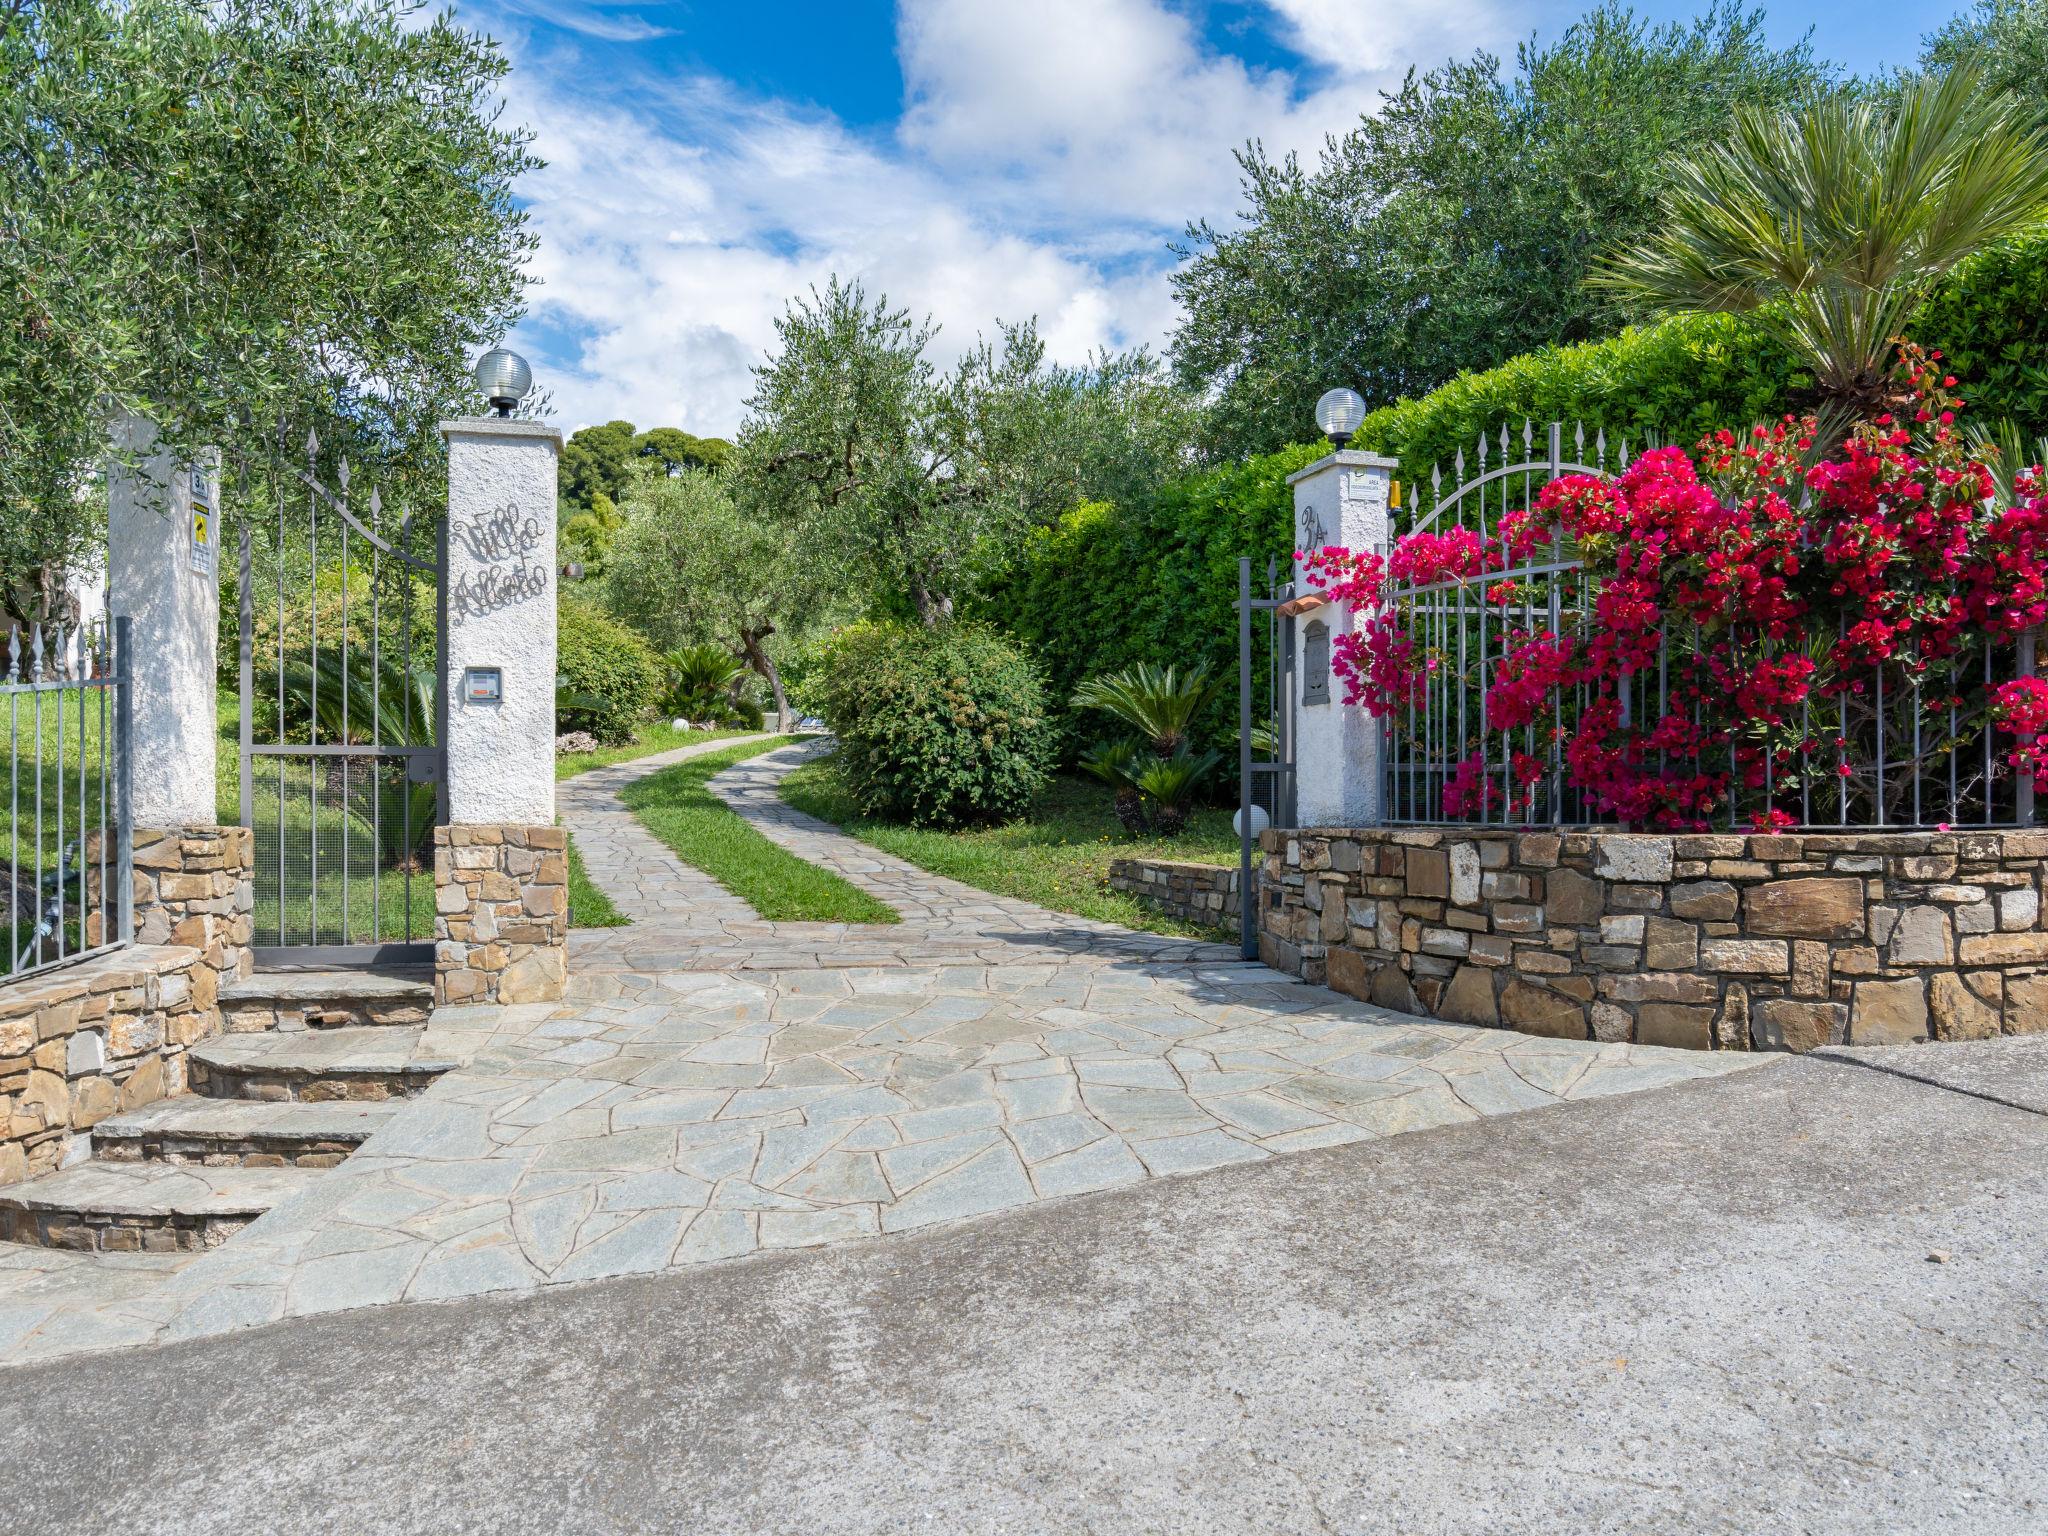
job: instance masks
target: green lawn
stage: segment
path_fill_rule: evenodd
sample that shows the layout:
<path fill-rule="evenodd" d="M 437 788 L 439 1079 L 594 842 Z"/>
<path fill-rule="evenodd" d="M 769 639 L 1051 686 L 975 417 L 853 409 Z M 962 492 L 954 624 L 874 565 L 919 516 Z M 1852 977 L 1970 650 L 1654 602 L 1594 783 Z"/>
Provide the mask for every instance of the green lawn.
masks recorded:
<path fill-rule="evenodd" d="M 571 837 L 567 850 L 570 922 L 573 928 L 609 928 L 629 925 L 631 921 L 615 904 L 604 891 L 591 881 L 579 850 Z"/>
<path fill-rule="evenodd" d="M 704 872 L 771 921 L 809 921 L 887 924 L 901 920 L 895 910 L 838 876 L 798 858 L 764 837 L 707 789 L 709 779 L 734 764 L 795 741 L 795 737 L 776 736 L 749 740 L 673 765 L 627 786 L 621 797 L 649 830 L 687 863 Z"/>
<path fill-rule="evenodd" d="M 1000 895 L 1026 900 L 1051 909 L 1161 934 L 1228 939 L 1231 935 L 1169 918 L 1141 900 L 1107 887 L 1109 863 L 1115 857 L 1142 856 L 1235 865 L 1240 850 L 1228 810 L 1200 810 L 1179 839 L 1131 838 L 1115 819 L 1111 790 L 1092 780 L 1066 776 L 1050 783 L 1026 815 L 1001 826 L 961 831 L 918 829 L 861 817 L 830 757 L 799 767 L 782 782 L 785 801 L 921 868 Z"/>
<path fill-rule="evenodd" d="M 747 733 L 731 730 L 698 731 L 676 730 L 667 720 L 645 724 L 638 728 L 632 741 L 614 746 L 603 747 L 593 752 L 557 755 L 554 775 L 559 781 L 594 768 L 648 756 L 705 741 L 723 739 Z"/>
<path fill-rule="evenodd" d="M 11 692 L 0 697 L 0 722 L 9 730 L 9 760 L 0 766 L 0 976 L 10 972 L 17 954 L 26 953 L 33 937 L 32 913 L 41 910 L 40 878 L 55 871 L 67 846 L 83 846 L 115 819 L 111 784 L 101 784 L 102 711 L 111 723 L 114 700 L 112 690 L 68 688 L 35 695 Z M 81 947 L 81 924 L 74 904 L 63 925 L 66 952 Z M 43 957 L 55 957 L 54 936 Z"/>

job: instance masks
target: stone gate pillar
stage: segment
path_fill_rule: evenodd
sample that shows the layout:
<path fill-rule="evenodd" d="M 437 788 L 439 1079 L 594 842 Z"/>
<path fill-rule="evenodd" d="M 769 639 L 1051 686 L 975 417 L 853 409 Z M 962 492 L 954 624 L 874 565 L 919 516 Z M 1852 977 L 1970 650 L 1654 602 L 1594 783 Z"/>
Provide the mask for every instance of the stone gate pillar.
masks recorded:
<path fill-rule="evenodd" d="M 110 611 L 130 618 L 130 665 L 133 669 L 132 814 L 137 826 L 156 828 L 211 827 L 216 823 L 217 667 L 219 600 L 219 452 L 209 448 L 188 464 L 157 448 L 158 428 L 144 417 L 128 416 L 116 422 L 108 482 L 108 602 Z"/>
<path fill-rule="evenodd" d="M 1333 643 L 1354 628 L 1351 614 L 1338 605 L 1324 604 L 1293 615 L 1296 664 L 1294 695 L 1288 702 L 1295 728 L 1297 820 L 1304 827 L 1364 827 L 1378 824 L 1382 817 L 1380 723 L 1360 707 L 1345 705 L 1329 671 Z M 1294 493 L 1296 549 L 1304 553 L 1329 545 L 1385 553 L 1389 542 L 1389 503 L 1397 459 L 1340 448 L 1288 477 Z M 1311 592 L 1297 563 L 1297 592 Z"/>
<path fill-rule="evenodd" d="M 447 628 L 442 662 L 448 707 L 444 739 L 449 824 L 436 829 L 436 1003 L 535 1003 L 561 997 L 566 979 L 566 835 L 554 825 L 554 697 L 556 670 L 556 476 L 561 434 L 539 423 L 487 416 L 443 422 L 449 457 Z"/>

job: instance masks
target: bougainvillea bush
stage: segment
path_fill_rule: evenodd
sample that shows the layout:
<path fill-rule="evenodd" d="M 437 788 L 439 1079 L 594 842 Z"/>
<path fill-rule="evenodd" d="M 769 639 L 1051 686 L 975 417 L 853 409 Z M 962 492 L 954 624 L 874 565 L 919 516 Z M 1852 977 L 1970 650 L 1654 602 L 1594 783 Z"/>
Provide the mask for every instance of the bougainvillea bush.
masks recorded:
<path fill-rule="evenodd" d="M 1331 546 L 1302 556 L 1311 582 L 1354 611 L 1355 625 L 1333 643 L 1332 666 L 1350 703 L 1391 722 L 1394 810 L 1406 819 L 1612 821 L 1643 828 L 1924 825 L 2010 819 L 2021 781 L 2048 784 L 2048 682 L 2029 676 L 2022 640 L 2048 618 L 2048 479 L 2038 467 L 2002 478 L 1956 424 L 1964 405 L 1938 354 L 1901 348 L 1893 410 L 1861 425 L 1833 451 L 1816 455 L 1814 421 L 1795 418 L 1642 454 L 1616 476 L 1565 475 L 1485 528 L 1426 529 L 1400 538 L 1385 558 Z"/>

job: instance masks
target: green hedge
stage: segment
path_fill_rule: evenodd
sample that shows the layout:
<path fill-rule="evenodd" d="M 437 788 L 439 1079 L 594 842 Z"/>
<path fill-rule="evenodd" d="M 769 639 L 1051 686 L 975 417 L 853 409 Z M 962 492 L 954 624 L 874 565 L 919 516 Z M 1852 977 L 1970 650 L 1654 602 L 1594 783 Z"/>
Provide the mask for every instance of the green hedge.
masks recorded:
<path fill-rule="evenodd" d="M 1143 662 L 1184 666 L 1205 659 L 1222 677 L 1236 677 L 1238 559 L 1256 555 L 1261 591 L 1266 558 L 1286 563 L 1292 548 L 1292 494 L 1285 477 L 1322 454 L 1321 446 L 1303 445 L 1179 480 L 1150 502 L 1132 507 L 1087 503 L 1032 535 L 1019 558 L 972 604 L 974 612 L 1024 642 L 1046 673 L 1055 712 L 1064 725 L 1067 699 L 1085 677 Z M 1203 745 L 1216 745 L 1235 719 L 1235 688 L 1197 735 Z M 1259 666 L 1264 667 L 1264 625 L 1255 625 Z"/>
<path fill-rule="evenodd" d="M 977 624 L 955 623 L 936 628 L 897 622 L 855 624 L 836 633 L 824 648 L 819 694 L 825 719 L 839 739 L 839 769 L 863 814 L 916 825 L 945 827 L 1010 818 L 1024 811 L 1044 782 L 1054 746 L 1041 679 L 1033 664 L 998 633 Z"/>
<path fill-rule="evenodd" d="M 2048 431 L 2048 235 L 1980 253 L 1959 269 L 1927 303 L 1913 329 L 1914 340 L 1943 351 L 1946 362 L 1961 382 L 1969 409 L 1966 419 L 1988 424 L 2004 416 L 2016 421 L 2029 441 Z"/>
<path fill-rule="evenodd" d="M 604 744 L 622 743 L 631 739 L 636 725 L 659 700 L 665 679 L 659 657 L 636 632 L 578 599 L 564 598 L 558 602 L 557 669 L 561 682 L 556 731 L 586 730 Z"/>

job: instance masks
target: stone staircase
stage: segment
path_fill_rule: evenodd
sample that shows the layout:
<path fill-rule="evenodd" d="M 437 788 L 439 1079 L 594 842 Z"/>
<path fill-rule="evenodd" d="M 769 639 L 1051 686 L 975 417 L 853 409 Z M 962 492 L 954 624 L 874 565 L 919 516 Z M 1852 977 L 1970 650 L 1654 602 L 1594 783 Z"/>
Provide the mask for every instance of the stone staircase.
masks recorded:
<path fill-rule="evenodd" d="M 92 1158 L 43 1177 L 0 1188 L 0 1240 L 101 1252 L 168 1252 L 212 1247 L 340 1162 L 391 1117 L 397 1100 L 417 1094 L 456 1063 L 425 1044 L 432 983 L 426 970 L 265 973 L 221 988 L 220 1003 L 228 1032 L 192 1046 L 186 1062 L 189 1092 L 111 1117 L 92 1127 Z"/>

